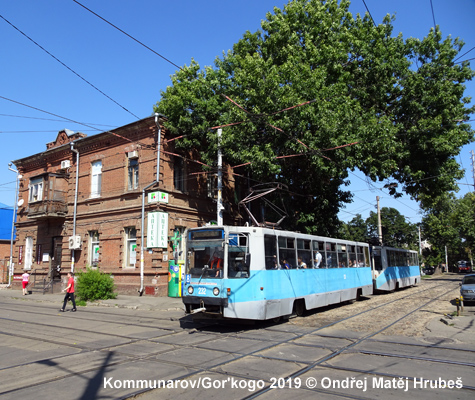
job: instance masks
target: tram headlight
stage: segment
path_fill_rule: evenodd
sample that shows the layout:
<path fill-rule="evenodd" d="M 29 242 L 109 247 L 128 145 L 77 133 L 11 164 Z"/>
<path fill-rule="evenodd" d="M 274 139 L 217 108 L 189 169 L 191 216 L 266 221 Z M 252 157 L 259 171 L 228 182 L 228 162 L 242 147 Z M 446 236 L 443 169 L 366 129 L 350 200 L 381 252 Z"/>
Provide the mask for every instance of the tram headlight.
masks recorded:
<path fill-rule="evenodd" d="M 189 286 L 188 288 L 188 292 L 190 295 L 193 294 L 194 290 L 192 286 Z"/>
<path fill-rule="evenodd" d="M 215 287 L 213 290 L 213 294 L 216 296 L 218 296 L 220 292 L 219 288 Z"/>

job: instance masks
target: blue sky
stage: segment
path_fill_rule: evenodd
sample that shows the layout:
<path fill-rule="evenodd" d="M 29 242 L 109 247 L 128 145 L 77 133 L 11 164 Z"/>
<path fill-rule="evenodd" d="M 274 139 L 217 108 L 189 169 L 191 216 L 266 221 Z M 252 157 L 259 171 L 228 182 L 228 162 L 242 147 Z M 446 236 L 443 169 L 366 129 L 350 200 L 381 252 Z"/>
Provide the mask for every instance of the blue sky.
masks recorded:
<path fill-rule="evenodd" d="M 0 140 L 0 202 L 13 206 L 16 174 L 8 170 L 8 162 L 44 151 L 47 143 L 54 140 L 59 130 L 66 128 L 90 135 L 130 123 L 153 114 L 153 106 L 160 98 L 160 92 L 171 84 L 170 77 L 178 69 L 71 0 L 2 0 L 0 4 L 0 15 L 17 28 L 0 18 Z M 253 32 L 258 29 L 267 12 L 286 3 L 281 0 L 243 0 L 239 1 L 217 0 L 196 1 L 190 0 L 80 0 L 82 4 L 178 66 L 190 63 L 193 57 L 201 66 L 212 65 L 214 60 L 241 38 L 246 30 Z M 462 53 L 475 47 L 475 0 L 365 0 L 375 22 L 379 23 L 386 14 L 396 14 L 395 34 L 402 32 L 405 37 L 423 38 L 435 23 L 440 26 L 443 36 L 461 37 L 466 44 Z M 380 197 L 380 207 L 395 207 L 414 224 L 421 219 L 418 204 L 406 197 L 394 200 L 382 189 L 383 183 L 368 184 L 362 174 L 352 172 L 350 189 L 354 195 L 354 202 L 340 213 L 340 218 L 348 222 L 359 212 L 365 218 L 375 209 L 376 195 Z M 475 143 L 463 148 L 457 160 L 466 170 L 466 177 L 460 181 L 460 196 L 474 189 L 470 151 L 475 149 Z M 350 10 L 354 13 L 364 14 L 366 10 L 363 0 L 353 0 Z M 466 95 L 475 98 L 475 82 L 468 82 Z M 80 78 L 41 49 L 38 44 L 83 78 Z M 475 49 L 463 58 L 475 58 Z M 104 93 L 108 98 L 89 85 L 84 79 Z M 19 30 L 31 38 L 36 44 L 24 36 Z"/>

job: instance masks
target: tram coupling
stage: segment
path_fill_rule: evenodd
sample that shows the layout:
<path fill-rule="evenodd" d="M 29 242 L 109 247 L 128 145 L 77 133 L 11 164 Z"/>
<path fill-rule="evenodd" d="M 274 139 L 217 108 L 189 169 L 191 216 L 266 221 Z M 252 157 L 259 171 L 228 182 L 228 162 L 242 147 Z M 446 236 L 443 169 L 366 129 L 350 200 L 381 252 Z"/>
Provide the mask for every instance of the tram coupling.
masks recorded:
<path fill-rule="evenodd" d="M 202 308 L 199 308 L 191 310 L 191 312 L 189 313 L 194 314 L 202 312 L 206 312 L 206 308 L 204 307 L 200 307 Z"/>

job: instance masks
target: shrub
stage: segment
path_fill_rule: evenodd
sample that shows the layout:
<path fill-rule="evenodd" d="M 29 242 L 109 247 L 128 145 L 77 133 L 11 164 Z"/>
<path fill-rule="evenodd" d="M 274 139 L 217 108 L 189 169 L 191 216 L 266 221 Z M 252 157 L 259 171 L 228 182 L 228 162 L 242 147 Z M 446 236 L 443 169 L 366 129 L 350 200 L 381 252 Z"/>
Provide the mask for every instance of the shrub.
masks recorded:
<path fill-rule="evenodd" d="M 89 301 L 110 299 L 114 299 L 118 296 L 114 291 L 115 287 L 114 280 L 110 274 L 102 273 L 99 270 L 88 268 L 86 272 L 77 272 L 76 293 L 80 300 Z"/>

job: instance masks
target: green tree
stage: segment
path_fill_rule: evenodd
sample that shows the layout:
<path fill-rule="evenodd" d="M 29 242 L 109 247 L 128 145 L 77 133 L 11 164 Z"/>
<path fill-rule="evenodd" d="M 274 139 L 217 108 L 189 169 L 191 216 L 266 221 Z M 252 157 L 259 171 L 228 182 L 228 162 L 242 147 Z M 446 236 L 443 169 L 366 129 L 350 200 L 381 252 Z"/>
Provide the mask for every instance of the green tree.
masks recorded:
<path fill-rule="evenodd" d="M 352 220 L 346 223 L 344 222 L 341 224 L 338 236 L 339 238 L 349 240 L 361 242 L 367 242 L 369 238 L 368 235 L 368 227 L 366 222 L 359 213 Z"/>
<path fill-rule="evenodd" d="M 449 266 L 454 265 L 458 260 L 471 258 L 471 251 L 475 242 L 475 230 L 473 222 L 475 215 L 475 194 L 469 193 L 460 199 L 456 199 L 454 194 L 448 193 L 438 197 L 432 204 L 431 208 L 427 210 L 422 220 L 422 236 L 430 243 L 430 249 L 426 249 L 423 254 L 427 263 L 433 265 L 441 263 L 445 263 L 445 251 L 447 247 Z"/>
<path fill-rule="evenodd" d="M 293 0 L 281 9 L 275 8 L 261 24 L 262 30 L 254 33 L 246 32 L 230 51 L 215 60 L 214 67 L 201 68 L 194 60 L 175 74 L 155 109 L 169 118 L 167 126 L 172 135 L 187 135 L 176 143 L 178 147 L 200 151 L 206 163 L 212 167 L 215 163 L 217 148 L 216 126 L 230 125 L 223 129 L 222 148 L 227 164 L 244 166 L 234 169 L 235 174 L 249 177 L 251 183 L 279 181 L 290 188 L 284 201 L 290 218 L 285 220 L 286 228 L 332 236 L 338 228 L 337 213 L 342 205 L 351 201 L 351 194 L 343 189 L 349 170 L 361 169 L 372 181 L 387 181 L 393 195 L 409 194 L 426 206 L 441 193 L 456 189 L 456 182 L 463 174 L 455 159 L 462 146 L 472 141 L 474 132 L 466 122 L 474 108 L 468 108 L 469 99 L 464 98 L 464 83 L 475 75 L 467 63 L 454 64 L 463 44 L 459 39 L 443 38 L 438 28 L 431 30 L 425 38 L 404 40 L 401 34 L 394 36 L 390 15 L 375 27 L 369 15 L 354 17 L 348 10 L 350 2 L 346 0 Z"/>
<path fill-rule="evenodd" d="M 414 249 L 418 249 L 418 230 L 417 225 L 407 222 L 404 216 L 399 213 L 399 211 L 393 208 L 383 207 L 380 211 L 381 216 L 382 236 L 382 241 L 385 246 Z M 370 215 L 366 222 L 368 229 L 368 235 L 373 238 L 378 238 L 378 231 L 377 212 L 370 212 Z"/>

